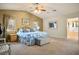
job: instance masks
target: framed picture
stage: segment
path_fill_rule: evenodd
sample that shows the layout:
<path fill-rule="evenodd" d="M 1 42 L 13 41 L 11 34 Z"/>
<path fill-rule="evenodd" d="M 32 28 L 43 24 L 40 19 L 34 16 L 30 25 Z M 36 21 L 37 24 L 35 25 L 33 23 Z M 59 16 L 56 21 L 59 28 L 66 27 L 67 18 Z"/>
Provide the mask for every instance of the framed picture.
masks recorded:
<path fill-rule="evenodd" d="M 26 17 L 22 19 L 22 24 L 28 24 L 29 26 L 30 21 L 28 17 Z"/>
<path fill-rule="evenodd" d="M 10 17 L 8 20 L 7 25 L 7 29 L 11 30 L 15 30 L 16 29 L 16 25 L 17 19 L 14 17 Z"/>
<path fill-rule="evenodd" d="M 54 29 L 58 28 L 57 27 L 57 22 L 56 21 L 53 21 L 49 22 L 49 28 Z"/>

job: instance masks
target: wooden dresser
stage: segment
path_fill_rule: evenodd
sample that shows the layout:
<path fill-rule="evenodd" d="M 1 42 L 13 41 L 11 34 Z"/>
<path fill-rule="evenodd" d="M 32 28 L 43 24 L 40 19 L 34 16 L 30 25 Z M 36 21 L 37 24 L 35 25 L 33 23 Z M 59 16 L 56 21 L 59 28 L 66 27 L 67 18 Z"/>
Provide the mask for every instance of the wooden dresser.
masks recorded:
<path fill-rule="evenodd" d="M 7 37 L 7 41 L 12 42 L 16 42 L 17 40 L 17 35 L 15 34 L 9 34 Z"/>

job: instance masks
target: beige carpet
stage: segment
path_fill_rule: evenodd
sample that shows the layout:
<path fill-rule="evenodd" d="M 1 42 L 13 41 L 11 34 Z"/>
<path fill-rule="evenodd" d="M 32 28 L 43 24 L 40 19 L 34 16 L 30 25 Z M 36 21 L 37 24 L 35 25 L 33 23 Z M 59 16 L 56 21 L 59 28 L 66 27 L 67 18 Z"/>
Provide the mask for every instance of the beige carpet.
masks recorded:
<path fill-rule="evenodd" d="M 50 43 L 42 46 L 28 46 L 24 44 L 18 43 L 11 43 L 11 54 L 14 55 L 70 55 L 79 54 L 79 44 L 76 42 L 72 42 L 65 40 L 58 39 L 60 40 L 56 39 L 51 39 L 53 38 L 49 39 Z"/>

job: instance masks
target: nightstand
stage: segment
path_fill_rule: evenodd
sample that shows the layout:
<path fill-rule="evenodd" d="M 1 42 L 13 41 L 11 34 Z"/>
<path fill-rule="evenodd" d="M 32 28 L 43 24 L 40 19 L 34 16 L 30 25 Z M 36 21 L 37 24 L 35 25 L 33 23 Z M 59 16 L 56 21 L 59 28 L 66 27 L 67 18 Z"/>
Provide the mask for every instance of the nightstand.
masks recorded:
<path fill-rule="evenodd" d="M 17 40 L 17 35 L 15 34 L 10 34 L 9 33 L 8 38 L 7 40 L 11 42 L 16 42 Z"/>

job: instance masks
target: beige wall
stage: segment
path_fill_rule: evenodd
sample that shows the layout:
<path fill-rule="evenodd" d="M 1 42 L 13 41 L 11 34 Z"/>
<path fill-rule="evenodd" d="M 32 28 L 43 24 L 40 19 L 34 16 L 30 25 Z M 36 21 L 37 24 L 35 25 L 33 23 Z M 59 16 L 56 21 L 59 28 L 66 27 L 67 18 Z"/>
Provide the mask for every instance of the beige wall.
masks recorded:
<path fill-rule="evenodd" d="M 22 19 L 26 17 L 29 17 L 30 21 L 30 26 L 34 20 L 35 21 L 39 22 L 39 27 L 40 25 L 41 30 L 43 30 L 43 23 L 42 18 L 40 18 L 28 12 L 24 11 L 20 11 L 8 10 L 0 10 L 0 23 L 2 19 L 3 21 L 3 15 L 7 15 L 15 17 L 17 20 L 16 28 L 18 29 L 19 28 L 22 26 Z"/>
<path fill-rule="evenodd" d="M 75 12 L 77 13 L 74 13 L 66 15 L 67 18 L 74 18 L 79 17 L 79 12 Z"/>
<path fill-rule="evenodd" d="M 53 18 L 49 19 L 45 18 L 43 21 L 43 23 L 44 31 L 48 32 L 48 33 L 50 37 L 61 38 L 67 39 L 67 19 L 70 18 L 79 17 L 79 12 L 78 12 L 76 13 L 75 13 L 67 15 L 59 15 L 55 16 L 57 15 L 53 16 L 51 17 Z M 50 29 L 49 26 L 49 22 L 50 22 L 54 19 L 58 20 L 57 21 L 57 29 Z"/>
<path fill-rule="evenodd" d="M 44 29 L 47 33 L 48 31 L 48 33 L 50 37 L 61 38 L 66 38 L 67 34 L 66 30 L 67 32 L 66 25 L 66 17 L 62 16 L 56 16 L 54 17 L 50 18 L 52 19 L 46 19 L 42 21 L 44 22 L 43 25 Z M 55 29 L 50 29 L 49 26 L 49 22 L 50 22 L 54 19 L 56 19 L 57 23 L 57 28 Z"/>
<path fill-rule="evenodd" d="M 67 38 L 67 18 L 76 17 L 78 17 L 79 15 L 79 13 L 75 13 L 67 15 L 62 16 L 62 15 L 53 16 L 52 18 L 48 19 L 49 18 L 44 18 L 42 22 L 41 18 L 35 16 L 27 12 L 13 11 L 7 11 L 3 12 L 5 11 L 0 11 L 0 15 L 6 14 L 14 15 L 14 16 L 18 17 L 19 22 L 18 20 L 17 24 L 17 28 L 19 28 L 21 25 L 21 19 L 24 17 L 29 16 L 31 21 L 33 20 L 37 20 L 38 21 L 39 20 L 41 28 L 42 28 L 41 31 L 42 29 L 47 32 L 48 32 L 48 33 L 50 37 L 61 38 Z M 56 19 L 57 23 L 57 29 L 50 29 L 49 26 L 49 22 L 50 22 L 54 19 Z M 0 17 L 1 17 L 2 16 L 0 16 Z M 1 19 L 0 18 L 0 20 L 1 20 Z"/>

